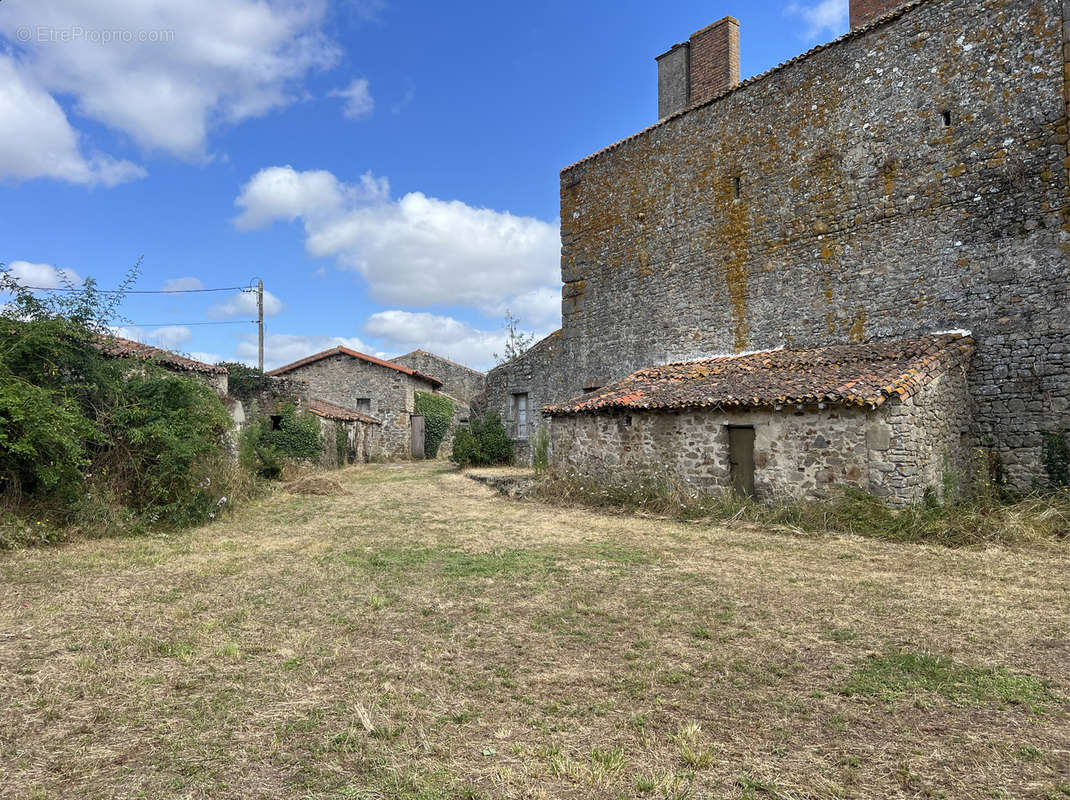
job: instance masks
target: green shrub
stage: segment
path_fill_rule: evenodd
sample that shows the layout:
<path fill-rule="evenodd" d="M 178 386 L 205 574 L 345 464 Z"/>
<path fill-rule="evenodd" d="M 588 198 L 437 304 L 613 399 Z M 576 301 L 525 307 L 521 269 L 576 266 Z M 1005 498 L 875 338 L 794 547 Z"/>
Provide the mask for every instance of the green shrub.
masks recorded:
<path fill-rule="evenodd" d="M 231 395 L 240 399 L 248 399 L 269 386 L 271 381 L 260 369 L 238 362 L 229 362 L 221 361 L 216 365 L 226 368 L 229 374 L 228 381 L 228 390 Z"/>
<path fill-rule="evenodd" d="M 322 445 L 319 418 L 310 413 L 298 413 L 294 405 L 290 403 L 282 407 L 277 414 L 258 417 L 245 428 L 239 442 L 239 454 L 244 466 L 258 476 L 270 479 L 279 479 L 286 462 L 310 462 L 318 459 L 322 450 Z"/>
<path fill-rule="evenodd" d="M 536 430 L 532 445 L 533 455 L 532 462 L 534 470 L 538 474 L 543 474 L 548 470 L 549 464 L 550 444 L 551 442 L 549 428 L 545 425 L 540 425 Z"/>
<path fill-rule="evenodd" d="M 208 520 L 226 500 L 225 488 L 211 483 L 217 459 L 224 457 L 231 420 L 215 391 L 201 381 L 152 368 L 127 380 L 123 394 L 124 403 L 113 414 L 114 435 L 110 463 L 113 480 L 124 505 L 138 511 L 151 510 L 175 524 L 189 524 Z"/>
<path fill-rule="evenodd" d="M 1070 447 L 1065 430 L 1060 429 L 1056 431 L 1047 431 L 1043 432 L 1044 445 L 1043 450 L 1043 459 L 1050 486 L 1054 488 L 1063 488 L 1070 487 Z"/>
<path fill-rule="evenodd" d="M 449 428 L 454 412 L 454 404 L 451 398 L 440 394 L 417 392 L 415 396 L 415 413 L 425 416 L 424 450 L 426 458 L 436 458 L 439 448 Z"/>
<path fill-rule="evenodd" d="M 513 445 L 497 415 L 490 414 L 482 417 L 473 418 L 469 426 L 459 428 L 455 434 L 453 452 L 450 459 L 462 467 L 471 465 L 482 466 L 512 463 L 514 454 Z"/>

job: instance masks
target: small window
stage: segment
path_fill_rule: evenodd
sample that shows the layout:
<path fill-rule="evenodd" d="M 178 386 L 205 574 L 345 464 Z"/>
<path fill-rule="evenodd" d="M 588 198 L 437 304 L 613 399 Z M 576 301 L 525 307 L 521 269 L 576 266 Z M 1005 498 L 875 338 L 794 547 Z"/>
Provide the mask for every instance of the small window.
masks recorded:
<path fill-rule="evenodd" d="M 944 127 L 950 127 L 952 124 L 952 114 L 950 110 L 944 110 L 941 114 L 942 119 Z"/>
<path fill-rule="evenodd" d="M 280 430 L 281 427 L 282 417 L 281 415 L 270 415 L 271 426 L 271 430 Z"/>
<path fill-rule="evenodd" d="M 355 410 L 362 411 L 371 412 L 371 398 L 358 398 L 356 401 L 356 406 Z"/>
<path fill-rule="evenodd" d="M 583 387 L 583 393 L 588 393 L 596 391 L 602 387 L 599 385 L 592 385 Z"/>
<path fill-rule="evenodd" d="M 733 199 L 738 200 L 741 198 L 741 179 L 738 175 L 731 178 L 732 184 L 732 191 Z"/>

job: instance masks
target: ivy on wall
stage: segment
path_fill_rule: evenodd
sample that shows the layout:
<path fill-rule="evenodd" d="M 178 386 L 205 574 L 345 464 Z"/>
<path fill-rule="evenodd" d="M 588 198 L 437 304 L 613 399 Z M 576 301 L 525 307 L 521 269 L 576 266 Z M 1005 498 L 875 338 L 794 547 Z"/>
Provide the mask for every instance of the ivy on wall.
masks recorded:
<path fill-rule="evenodd" d="M 442 441 L 447 433 L 454 411 L 454 403 L 449 397 L 439 394 L 416 392 L 415 397 L 414 413 L 425 416 L 424 447 L 425 457 L 435 459 Z"/>

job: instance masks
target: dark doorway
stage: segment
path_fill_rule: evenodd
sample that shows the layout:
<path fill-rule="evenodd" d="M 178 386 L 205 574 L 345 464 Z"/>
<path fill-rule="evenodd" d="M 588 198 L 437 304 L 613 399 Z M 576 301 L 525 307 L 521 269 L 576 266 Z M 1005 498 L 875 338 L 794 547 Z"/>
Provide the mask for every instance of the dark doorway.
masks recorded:
<path fill-rule="evenodd" d="M 730 472 L 733 490 L 736 494 L 746 497 L 755 497 L 754 478 L 754 452 L 755 430 L 753 426 L 728 426 Z"/>
<path fill-rule="evenodd" d="M 411 422 L 411 456 L 415 459 L 421 459 L 425 458 L 424 445 L 425 419 L 423 415 L 412 414 L 410 418 Z"/>

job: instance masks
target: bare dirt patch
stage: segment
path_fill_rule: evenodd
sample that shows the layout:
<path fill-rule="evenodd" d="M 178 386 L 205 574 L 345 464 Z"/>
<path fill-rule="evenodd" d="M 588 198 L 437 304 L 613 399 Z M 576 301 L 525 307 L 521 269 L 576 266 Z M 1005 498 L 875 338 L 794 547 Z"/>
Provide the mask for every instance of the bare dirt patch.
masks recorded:
<path fill-rule="evenodd" d="M 745 525 L 718 527 L 555 508 L 507 499 L 440 464 L 358 466 L 335 474 L 348 495 L 277 493 L 210 527 L 168 537 L 88 542 L 0 556 L 0 797 L 423 798 L 764 798 L 1065 797 L 1070 790 L 1070 722 L 1066 665 L 1070 661 L 1068 548 L 949 549 L 843 536 L 794 536 Z"/>

